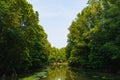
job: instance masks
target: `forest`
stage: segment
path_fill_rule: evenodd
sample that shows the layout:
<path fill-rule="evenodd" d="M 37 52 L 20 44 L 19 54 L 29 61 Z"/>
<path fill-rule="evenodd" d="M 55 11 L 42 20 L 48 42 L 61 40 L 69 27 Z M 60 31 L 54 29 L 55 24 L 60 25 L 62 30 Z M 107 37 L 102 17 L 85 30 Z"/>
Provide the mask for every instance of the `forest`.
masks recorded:
<path fill-rule="evenodd" d="M 78 14 L 76 19 L 74 20 L 69 28 L 70 33 L 68 35 L 68 43 L 66 51 L 69 65 L 74 66 L 80 66 L 84 68 L 87 68 L 101 70 L 113 72 L 120 70 L 120 25 L 120 10 L 119 12 L 120 4 L 120 0 L 89 0 L 88 2 L 88 6 L 82 10 L 82 12 Z"/>
<path fill-rule="evenodd" d="M 57 62 L 67 62 L 69 66 L 72 66 L 80 68 L 89 69 L 99 70 L 112 72 L 116 72 L 120 71 L 120 17 L 120 0 L 89 0 L 88 2 L 88 6 L 83 9 L 82 12 L 78 13 L 77 16 L 74 21 L 73 20 L 70 27 L 69 25 L 69 32 L 68 37 L 67 46 L 64 47 L 60 49 L 51 46 L 51 43 L 47 40 L 47 35 L 44 30 L 44 27 L 39 24 L 39 13 L 36 11 L 34 11 L 32 5 L 25 0 L 0 0 L 0 75 L 10 75 L 14 73 L 19 74 L 23 73 L 32 69 L 33 70 L 37 68 L 41 68 L 52 63 Z"/>

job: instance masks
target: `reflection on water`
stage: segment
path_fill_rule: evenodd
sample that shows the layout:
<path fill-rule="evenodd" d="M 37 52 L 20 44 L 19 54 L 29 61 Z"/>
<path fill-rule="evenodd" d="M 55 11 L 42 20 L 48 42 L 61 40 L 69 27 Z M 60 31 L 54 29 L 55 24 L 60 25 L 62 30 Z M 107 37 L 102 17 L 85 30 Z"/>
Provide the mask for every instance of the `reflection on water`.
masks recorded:
<path fill-rule="evenodd" d="M 69 67 L 65 66 L 50 66 L 52 67 L 48 67 L 46 71 L 42 72 L 39 72 L 29 77 L 23 78 L 18 80 L 120 80 L 119 74 L 118 76 L 116 75 L 105 73 L 100 73 L 89 71 L 85 71 L 78 69 L 70 69 Z"/>
<path fill-rule="evenodd" d="M 53 67 L 49 67 L 48 70 L 48 77 L 43 79 L 44 80 L 65 80 L 66 76 L 66 68 L 62 66 L 51 66 Z"/>
<path fill-rule="evenodd" d="M 83 75 L 85 74 L 78 75 L 78 72 L 74 72 L 67 67 L 63 66 L 53 66 L 53 68 L 49 68 L 48 71 L 48 75 L 50 75 L 46 78 L 41 80 L 87 80 L 85 76 Z M 79 79 L 78 77 L 79 75 Z"/>

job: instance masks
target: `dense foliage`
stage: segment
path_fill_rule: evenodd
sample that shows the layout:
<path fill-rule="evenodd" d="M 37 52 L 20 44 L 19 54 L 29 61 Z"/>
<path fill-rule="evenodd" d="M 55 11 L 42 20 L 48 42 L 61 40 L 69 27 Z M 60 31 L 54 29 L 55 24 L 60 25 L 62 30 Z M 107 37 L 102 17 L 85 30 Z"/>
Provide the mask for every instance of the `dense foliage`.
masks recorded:
<path fill-rule="evenodd" d="M 38 12 L 34 12 L 31 4 L 30 4 L 25 0 L 0 0 L 0 74 L 17 73 L 27 70 L 32 67 L 41 67 L 47 63 L 48 61 L 48 55 L 50 51 L 50 44 L 47 40 L 47 36 L 42 27 L 37 23 L 39 22 L 38 15 L 39 17 Z"/>
<path fill-rule="evenodd" d="M 89 0 L 88 2 L 88 6 L 80 13 L 78 14 L 76 19 L 74 20 L 69 28 L 70 33 L 68 35 L 68 44 L 66 50 L 67 56 L 66 54 L 69 64 L 72 66 L 81 66 L 85 68 L 100 69 L 104 69 L 112 71 L 116 71 L 119 69 L 120 69 L 120 33 L 120 9 L 119 11 L 120 5 L 120 0 Z"/>
<path fill-rule="evenodd" d="M 69 28 L 70 33 L 68 35 L 68 42 L 67 47 L 59 49 L 51 46 L 47 39 L 47 35 L 41 25 L 39 25 L 39 14 L 33 10 L 32 5 L 30 4 L 25 0 L 0 0 L 0 75 L 4 74 L 8 74 L 17 73 L 23 72 L 33 68 L 38 68 L 43 66 L 50 62 L 52 63 L 57 62 L 65 62 L 67 57 L 69 65 L 74 66 L 81 66 L 85 68 L 98 69 L 104 69 L 112 71 L 115 71 L 120 70 L 120 26 L 119 28 L 120 22 L 120 10 L 119 12 L 120 5 L 120 1 L 118 0 L 89 0 L 88 3 L 88 7 L 84 8 L 82 12 L 78 14 L 76 19 L 74 20 Z"/>
<path fill-rule="evenodd" d="M 64 62 L 66 61 L 66 55 L 65 48 L 57 49 L 59 48 L 52 47 L 50 51 L 49 58 L 49 62 L 51 63 Z"/>

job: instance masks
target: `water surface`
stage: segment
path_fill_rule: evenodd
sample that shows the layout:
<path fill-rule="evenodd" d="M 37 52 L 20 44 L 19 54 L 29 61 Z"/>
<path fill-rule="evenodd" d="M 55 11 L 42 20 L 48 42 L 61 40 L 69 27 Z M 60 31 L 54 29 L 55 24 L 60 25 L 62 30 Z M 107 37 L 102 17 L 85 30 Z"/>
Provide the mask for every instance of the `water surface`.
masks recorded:
<path fill-rule="evenodd" d="M 120 78 L 118 74 L 103 73 L 98 72 L 100 73 L 93 71 L 85 71 L 81 69 L 71 68 L 67 66 L 62 66 L 58 65 L 60 66 L 52 66 L 48 67 L 44 70 L 36 73 L 32 75 L 19 79 L 20 80 L 120 80 Z"/>

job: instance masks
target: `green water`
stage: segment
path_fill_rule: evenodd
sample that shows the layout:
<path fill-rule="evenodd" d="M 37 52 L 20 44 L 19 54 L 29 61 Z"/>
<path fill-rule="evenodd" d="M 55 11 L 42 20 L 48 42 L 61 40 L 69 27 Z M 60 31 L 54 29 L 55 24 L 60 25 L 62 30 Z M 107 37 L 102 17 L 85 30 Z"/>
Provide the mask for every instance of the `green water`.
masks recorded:
<path fill-rule="evenodd" d="M 7 77 L 6 79 L 2 79 L 4 80 L 120 80 L 120 76 L 119 74 L 103 73 L 92 71 L 85 71 L 81 69 L 71 68 L 67 66 L 62 66 L 58 65 L 60 66 L 50 66 L 44 69 L 39 71 L 39 69 L 37 72 L 33 73 L 32 72 L 30 76 L 30 74 L 20 78 L 16 77 L 16 78 L 11 77 L 13 78 L 8 77 L 10 78 Z M 1 78 L 0 80 L 2 80 Z"/>
<path fill-rule="evenodd" d="M 103 73 L 94 72 L 90 71 L 85 71 L 81 69 L 70 68 L 67 66 L 51 66 L 49 67 L 45 70 L 41 71 L 43 72 L 38 72 L 30 76 L 25 77 L 18 80 L 120 80 L 120 78 L 118 74 Z"/>

